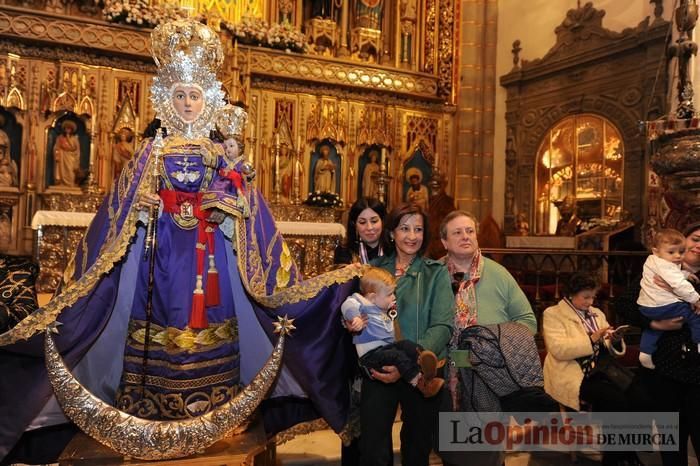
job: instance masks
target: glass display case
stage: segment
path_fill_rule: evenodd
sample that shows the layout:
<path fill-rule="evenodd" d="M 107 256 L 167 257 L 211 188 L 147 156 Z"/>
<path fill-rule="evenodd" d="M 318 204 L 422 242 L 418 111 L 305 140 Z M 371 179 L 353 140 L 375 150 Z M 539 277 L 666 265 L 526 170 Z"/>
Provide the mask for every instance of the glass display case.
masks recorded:
<path fill-rule="evenodd" d="M 546 134 L 538 149 L 535 169 L 536 185 L 536 211 L 535 234 L 577 234 L 577 227 L 583 222 L 598 218 L 619 218 L 622 202 L 624 176 L 623 171 L 624 149 L 620 132 L 607 119 L 591 114 L 583 114 L 565 118 L 554 125 Z"/>

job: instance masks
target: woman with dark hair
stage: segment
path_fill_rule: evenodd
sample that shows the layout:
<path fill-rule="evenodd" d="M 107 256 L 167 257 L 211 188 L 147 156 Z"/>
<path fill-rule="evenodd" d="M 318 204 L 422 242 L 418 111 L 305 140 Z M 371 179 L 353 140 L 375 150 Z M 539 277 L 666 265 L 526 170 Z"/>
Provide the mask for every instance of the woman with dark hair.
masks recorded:
<path fill-rule="evenodd" d="M 385 255 L 374 260 L 372 264 L 389 271 L 397 277 L 396 296 L 398 330 L 403 338 L 412 340 L 441 358 L 445 357 L 447 345 L 451 335 L 454 301 L 447 269 L 439 262 L 424 258 L 423 254 L 428 244 L 426 214 L 416 204 L 400 204 L 390 212 L 385 222 L 384 235 L 387 246 Z M 402 410 L 401 455 L 403 465 L 427 465 L 432 445 L 434 429 L 437 424 L 439 397 L 425 398 L 409 384 L 401 380 L 397 368 L 393 366 L 384 366 L 382 372 L 371 370 L 371 378 L 366 377 L 362 380 L 360 453 L 362 465 L 383 465 L 387 463 L 387 453 L 383 447 L 391 437 L 392 425 L 400 402 Z"/>
<path fill-rule="evenodd" d="M 589 274 L 578 272 L 572 275 L 565 287 L 566 296 L 557 304 L 544 310 L 542 329 L 547 351 L 544 367 L 545 391 L 561 404 L 576 411 L 580 410 L 582 401 L 588 403 L 594 411 L 615 411 L 622 412 L 643 410 L 649 401 L 634 380 L 623 389 L 617 381 L 611 380 L 605 372 L 598 370 L 604 358 L 624 355 L 625 349 L 622 334 L 611 327 L 602 311 L 592 306 L 599 287 L 597 280 Z M 603 465 L 632 465 L 641 464 L 633 452 L 607 452 L 603 453 Z"/>
<path fill-rule="evenodd" d="M 382 234 L 383 220 L 386 215 L 386 209 L 383 203 L 374 198 L 362 197 L 355 202 L 351 207 L 348 214 L 347 233 L 345 244 L 335 249 L 334 264 L 347 264 L 357 262 L 364 264 L 377 257 L 382 256 L 384 251 Z"/>
<path fill-rule="evenodd" d="M 361 197 L 351 206 L 348 216 L 346 242 L 335 249 L 334 264 L 341 264 L 359 263 L 364 264 L 384 254 L 383 225 L 383 220 L 386 215 L 386 209 L 383 203 L 373 198 Z M 341 446 L 341 466 L 355 466 L 359 465 L 360 411 L 360 396 L 361 378 L 355 352 L 351 351 L 347 353 L 354 360 L 349 364 L 357 369 L 357 373 L 352 380 L 350 417 L 347 431 L 351 439 L 350 444 Z M 387 462 L 382 466 L 393 465 L 393 447 L 391 437 L 384 446 L 386 452 Z M 351 321 L 347 321 L 343 323 L 350 332 L 361 331 L 363 327 L 357 328 L 353 327 Z"/>
<path fill-rule="evenodd" d="M 684 325 L 683 317 L 650 322 L 650 328 L 664 331 L 658 342 L 658 348 L 653 357 L 656 368 L 652 370 L 641 368 L 642 377 L 656 403 L 654 409 L 660 411 L 679 412 L 679 451 L 661 451 L 663 466 L 688 466 L 688 437 L 690 439 L 696 452 L 700 451 L 700 367 L 700 356 L 696 350 L 697 345 L 693 344 L 688 326 Z M 694 274 L 700 273 L 700 222 L 693 222 L 682 231 L 686 240 L 682 268 Z M 658 285 L 664 286 L 663 280 L 659 279 Z"/>

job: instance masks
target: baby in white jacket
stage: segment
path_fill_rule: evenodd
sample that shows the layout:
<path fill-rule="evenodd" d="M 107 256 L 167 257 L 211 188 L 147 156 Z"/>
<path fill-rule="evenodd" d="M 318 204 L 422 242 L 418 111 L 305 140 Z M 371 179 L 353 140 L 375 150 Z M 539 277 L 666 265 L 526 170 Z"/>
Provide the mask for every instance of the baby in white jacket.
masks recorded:
<path fill-rule="evenodd" d="M 679 231 L 672 229 L 662 229 L 654 236 L 652 248 L 653 254 L 648 257 L 644 265 L 641 283 L 641 289 L 637 303 L 642 314 L 651 320 L 661 320 L 679 317 L 683 317 L 690 328 L 693 341 L 700 344 L 700 296 L 688 278 L 690 274 L 681 269 L 685 248 L 685 238 Z M 645 329 L 642 334 L 639 359 L 643 366 L 651 369 L 655 368 L 652 357 L 662 332 L 654 329 Z M 656 282 L 655 278 L 665 282 L 667 286 L 661 286 Z"/>

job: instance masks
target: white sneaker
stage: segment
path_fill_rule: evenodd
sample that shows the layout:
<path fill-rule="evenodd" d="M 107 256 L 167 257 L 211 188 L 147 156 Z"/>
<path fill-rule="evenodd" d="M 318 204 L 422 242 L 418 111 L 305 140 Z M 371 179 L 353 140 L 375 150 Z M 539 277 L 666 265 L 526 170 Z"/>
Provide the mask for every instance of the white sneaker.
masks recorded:
<path fill-rule="evenodd" d="M 652 359 L 652 355 L 645 353 L 640 352 L 639 355 L 639 360 L 642 366 L 649 369 L 653 369 L 656 367 L 655 366 Z"/>

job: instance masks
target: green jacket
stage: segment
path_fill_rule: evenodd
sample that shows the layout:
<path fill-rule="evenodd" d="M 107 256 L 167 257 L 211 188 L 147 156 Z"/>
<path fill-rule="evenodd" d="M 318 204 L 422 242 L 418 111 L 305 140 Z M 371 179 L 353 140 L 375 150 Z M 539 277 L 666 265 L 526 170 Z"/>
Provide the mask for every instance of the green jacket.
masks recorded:
<path fill-rule="evenodd" d="M 432 351 L 440 358 L 445 357 L 447 345 L 450 340 L 454 318 L 454 300 L 447 268 L 440 262 L 424 258 L 417 257 L 404 275 L 398 280 L 396 290 L 398 320 L 402 338 L 416 342 L 424 348 Z M 395 274 L 395 255 L 375 258 L 371 263 L 375 266 L 383 268 Z"/>

